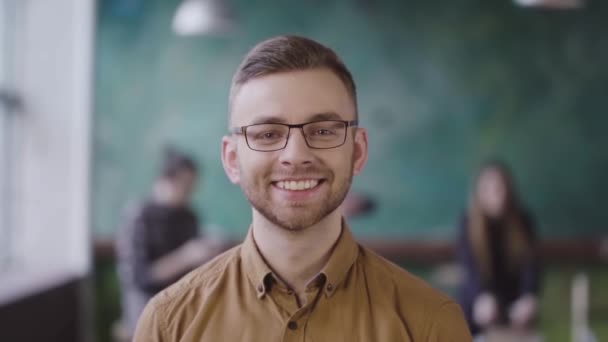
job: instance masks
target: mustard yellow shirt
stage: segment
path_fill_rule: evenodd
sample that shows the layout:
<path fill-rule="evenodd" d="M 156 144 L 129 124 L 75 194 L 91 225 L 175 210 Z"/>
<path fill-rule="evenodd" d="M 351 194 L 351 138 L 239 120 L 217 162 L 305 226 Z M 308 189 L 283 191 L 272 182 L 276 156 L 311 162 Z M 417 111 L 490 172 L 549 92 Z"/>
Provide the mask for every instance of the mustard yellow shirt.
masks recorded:
<path fill-rule="evenodd" d="M 420 279 L 358 244 L 345 224 L 328 262 L 321 272 L 307 285 L 306 300 L 300 302 L 296 294 L 275 276 L 258 251 L 250 230 L 244 242 L 190 273 L 181 280 L 156 296 L 149 302 L 140 318 L 134 338 L 137 342 L 170 341 L 192 342 L 255 341 L 347 342 L 416 341 L 466 342 L 472 340 L 460 308 L 454 301 L 432 288 Z"/>

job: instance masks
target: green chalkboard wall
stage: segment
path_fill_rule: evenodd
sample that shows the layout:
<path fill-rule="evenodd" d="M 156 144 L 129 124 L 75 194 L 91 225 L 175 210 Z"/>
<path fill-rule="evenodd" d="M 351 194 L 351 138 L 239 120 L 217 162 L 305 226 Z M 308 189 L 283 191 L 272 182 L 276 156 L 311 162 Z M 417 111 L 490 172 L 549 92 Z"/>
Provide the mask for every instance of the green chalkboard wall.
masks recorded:
<path fill-rule="evenodd" d="M 237 237 L 244 235 L 250 219 L 250 209 L 239 188 L 228 183 L 220 164 L 220 140 L 226 129 L 226 101 L 231 75 L 245 52 L 258 41 L 277 34 L 294 33 L 312 37 L 334 48 L 351 68 L 359 88 L 360 117 L 370 136 L 370 161 L 364 173 L 354 181 L 354 189 L 374 196 L 378 205 L 374 215 L 351 221 L 358 236 L 405 237 L 424 239 L 449 239 L 466 200 L 469 184 L 478 164 L 487 156 L 500 156 L 512 165 L 522 195 L 535 214 L 543 236 L 589 236 L 605 231 L 608 220 L 608 145 L 606 99 L 608 92 L 608 3 L 594 0 L 584 11 L 552 11 L 517 8 L 508 0 L 419 1 L 387 0 L 365 1 L 230 1 L 239 25 L 235 32 L 219 37 L 176 37 L 171 31 L 171 19 L 179 1 L 157 0 L 101 0 L 98 6 L 95 101 L 93 200 L 93 228 L 96 236 L 110 236 L 115 231 L 126 203 L 145 196 L 156 173 L 161 148 L 168 141 L 190 152 L 203 164 L 204 177 L 194 203 L 205 223 L 219 225 L 223 233 Z"/>

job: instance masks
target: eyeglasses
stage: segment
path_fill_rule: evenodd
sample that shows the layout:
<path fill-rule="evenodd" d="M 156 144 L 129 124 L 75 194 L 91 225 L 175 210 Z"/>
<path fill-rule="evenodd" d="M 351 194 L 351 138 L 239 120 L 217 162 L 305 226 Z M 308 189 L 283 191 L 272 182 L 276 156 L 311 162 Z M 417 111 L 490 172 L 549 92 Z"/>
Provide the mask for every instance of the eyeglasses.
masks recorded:
<path fill-rule="evenodd" d="M 291 128 L 301 128 L 306 144 L 309 148 L 320 149 L 329 149 L 338 147 L 344 144 L 346 140 L 348 126 L 349 127 L 357 126 L 358 120 L 347 121 L 337 120 L 325 120 L 293 125 L 287 124 L 271 123 L 256 124 L 233 128 L 229 131 L 233 134 L 241 134 L 245 136 L 246 142 L 249 148 L 256 151 L 269 152 L 280 150 L 286 148 L 290 134 Z"/>

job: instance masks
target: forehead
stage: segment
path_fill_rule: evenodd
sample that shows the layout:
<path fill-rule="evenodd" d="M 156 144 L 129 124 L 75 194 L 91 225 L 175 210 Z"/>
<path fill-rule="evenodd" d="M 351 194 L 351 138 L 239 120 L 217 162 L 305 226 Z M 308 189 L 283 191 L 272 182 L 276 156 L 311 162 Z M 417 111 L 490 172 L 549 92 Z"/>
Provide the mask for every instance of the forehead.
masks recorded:
<path fill-rule="evenodd" d="M 504 182 L 504 178 L 501 172 L 495 168 L 488 168 L 484 170 L 483 170 L 480 176 L 479 181 L 481 183 L 502 183 Z"/>
<path fill-rule="evenodd" d="M 176 171 L 174 178 L 185 179 L 196 178 L 197 174 L 196 171 L 189 168 L 182 168 Z"/>
<path fill-rule="evenodd" d="M 332 72 L 326 69 L 311 69 L 313 70 L 283 72 L 262 76 L 251 80 L 242 85 L 233 99 L 231 118 L 231 126 L 241 126 L 259 122 L 272 118 L 285 123 L 301 123 L 321 114 L 332 113 L 343 120 L 351 120 L 355 118 L 355 111 L 354 102 L 342 81 Z"/>

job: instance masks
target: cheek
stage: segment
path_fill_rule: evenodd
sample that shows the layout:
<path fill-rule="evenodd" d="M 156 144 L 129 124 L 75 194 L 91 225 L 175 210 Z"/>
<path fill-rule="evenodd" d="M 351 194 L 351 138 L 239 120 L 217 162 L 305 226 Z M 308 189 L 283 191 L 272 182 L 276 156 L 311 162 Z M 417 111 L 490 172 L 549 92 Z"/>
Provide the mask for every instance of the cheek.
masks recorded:
<path fill-rule="evenodd" d="M 501 202 L 504 200 L 505 194 L 505 189 L 501 184 L 497 182 L 492 182 L 494 183 L 488 184 L 487 188 L 488 196 L 490 196 L 494 202 Z"/>
<path fill-rule="evenodd" d="M 486 187 L 482 192 L 481 197 L 484 202 L 493 204 L 497 202 L 498 196 L 497 192 L 491 187 Z"/>
<path fill-rule="evenodd" d="M 325 167 L 332 171 L 334 178 L 341 179 L 350 177 L 353 171 L 353 163 L 352 152 L 350 151 L 346 153 L 325 158 L 323 160 Z"/>
<path fill-rule="evenodd" d="M 241 177 L 250 183 L 254 183 L 263 180 L 268 174 L 272 164 L 270 160 L 268 160 L 267 156 L 249 153 L 245 155 L 242 155 L 239 161 L 239 170 Z"/>

